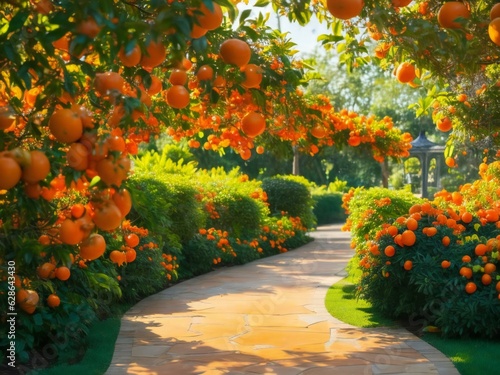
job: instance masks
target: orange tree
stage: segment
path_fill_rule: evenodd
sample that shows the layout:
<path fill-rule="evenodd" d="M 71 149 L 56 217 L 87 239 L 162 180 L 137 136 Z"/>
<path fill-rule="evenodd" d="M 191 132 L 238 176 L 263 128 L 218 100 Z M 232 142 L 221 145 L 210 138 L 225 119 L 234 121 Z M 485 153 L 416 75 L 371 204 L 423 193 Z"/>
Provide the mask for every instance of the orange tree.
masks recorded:
<path fill-rule="evenodd" d="M 290 18 L 306 24 L 313 14 L 331 26 L 332 33 L 320 36 L 320 41 L 328 48 L 336 47 L 342 61 L 350 71 L 363 64 L 373 63 L 394 72 L 396 79 L 421 91 L 421 99 L 415 104 L 416 116 L 431 115 L 439 131 L 450 132 L 450 146 L 446 155 L 457 159 L 461 148 L 452 149 L 451 144 L 460 145 L 491 156 L 495 156 L 498 139 L 498 81 L 500 73 L 498 68 L 499 48 L 500 42 L 498 36 L 499 6 L 493 1 L 386 0 L 382 1 L 368 0 L 327 0 L 324 7 L 321 2 L 294 2 L 283 8 Z"/>
<path fill-rule="evenodd" d="M 261 152 L 257 144 L 271 144 L 285 140 L 313 154 L 323 145 L 348 143 L 352 146 L 370 148 L 378 161 L 388 155 L 395 158 L 408 155 L 410 137 L 394 128 L 390 119 L 377 119 L 334 109 L 326 98 L 305 96 L 298 87 L 306 84 L 305 66 L 293 57 L 293 45 L 286 36 L 266 26 L 264 16 L 250 19 L 247 11 L 241 13 L 236 26 L 236 8 L 229 1 L 131 1 L 9 0 L 0 5 L 0 268 L 2 280 L 0 318 L 4 325 L 10 312 L 19 309 L 23 329 L 17 332 L 17 354 L 26 361 L 29 349 L 44 342 L 62 341 L 51 334 L 58 331 L 68 345 L 76 344 L 96 312 L 105 314 L 111 302 L 121 297 L 117 267 L 136 260 L 135 248 L 142 239 L 149 242 L 147 228 L 137 228 L 124 221 L 133 204 L 124 183 L 132 168 L 131 157 L 137 153 L 140 144 L 166 130 L 174 139 L 188 137 L 190 146 L 219 151 L 230 148 L 247 160 L 254 151 Z"/>

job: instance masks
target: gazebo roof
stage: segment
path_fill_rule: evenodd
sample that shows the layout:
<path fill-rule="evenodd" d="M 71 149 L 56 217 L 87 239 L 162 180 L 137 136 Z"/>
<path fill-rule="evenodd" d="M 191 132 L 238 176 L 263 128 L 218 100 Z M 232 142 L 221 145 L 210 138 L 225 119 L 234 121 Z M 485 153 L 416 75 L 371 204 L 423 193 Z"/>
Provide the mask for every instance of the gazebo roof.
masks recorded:
<path fill-rule="evenodd" d="M 435 153 L 439 153 L 444 152 L 445 146 L 437 144 L 429 140 L 426 136 L 424 131 L 420 131 L 419 135 L 416 139 L 411 142 L 412 147 L 410 150 L 410 155 L 426 154 Z"/>

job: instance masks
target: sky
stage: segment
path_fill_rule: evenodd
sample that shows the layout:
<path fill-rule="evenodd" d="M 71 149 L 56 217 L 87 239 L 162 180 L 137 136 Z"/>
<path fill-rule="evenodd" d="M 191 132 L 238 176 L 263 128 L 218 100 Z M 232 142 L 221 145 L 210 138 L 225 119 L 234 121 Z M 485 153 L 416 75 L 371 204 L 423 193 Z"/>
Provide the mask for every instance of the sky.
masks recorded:
<path fill-rule="evenodd" d="M 312 17 L 310 22 L 307 26 L 303 27 L 296 23 L 290 23 L 287 18 L 282 16 L 280 20 L 282 32 L 289 32 L 290 39 L 297 44 L 297 48 L 301 54 L 306 53 L 311 53 L 316 47 L 322 45 L 317 41 L 317 37 L 322 34 L 329 33 L 325 24 L 320 24 L 315 17 Z M 240 12 L 245 9 L 252 9 L 253 11 L 252 15 L 257 14 L 260 12 L 264 14 L 271 13 L 271 15 L 268 23 L 271 28 L 278 28 L 278 22 L 277 17 L 270 6 L 262 8 L 253 7 L 250 5 L 246 5 L 241 2 L 238 6 Z"/>

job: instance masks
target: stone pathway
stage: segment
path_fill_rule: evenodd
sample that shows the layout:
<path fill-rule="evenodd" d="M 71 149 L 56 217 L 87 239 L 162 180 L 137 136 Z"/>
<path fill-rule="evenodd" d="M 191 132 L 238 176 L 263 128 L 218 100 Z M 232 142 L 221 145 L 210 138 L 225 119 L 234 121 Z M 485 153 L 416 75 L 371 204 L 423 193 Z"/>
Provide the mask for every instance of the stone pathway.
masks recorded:
<path fill-rule="evenodd" d="M 349 233 L 341 232 L 339 224 L 320 228 L 313 234 L 315 241 L 298 249 L 241 266 L 226 268 L 180 283 L 140 302 L 127 312 L 123 319 L 112 362 L 106 374 L 111 375 L 131 374 L 184 375 L 198 374 L 213 375 L 226 374 L 235 375 L 266 374 L 270 375 L 429 374 L 449 375 L 458 373 L 451 362 L 441 353 L 404 329 L 360 329 L 339 321 L 329 315 L 324 305 L 325 294 L 331 285 L 345 276 L 344 267 L 353 254 L 349 246 Z"/>

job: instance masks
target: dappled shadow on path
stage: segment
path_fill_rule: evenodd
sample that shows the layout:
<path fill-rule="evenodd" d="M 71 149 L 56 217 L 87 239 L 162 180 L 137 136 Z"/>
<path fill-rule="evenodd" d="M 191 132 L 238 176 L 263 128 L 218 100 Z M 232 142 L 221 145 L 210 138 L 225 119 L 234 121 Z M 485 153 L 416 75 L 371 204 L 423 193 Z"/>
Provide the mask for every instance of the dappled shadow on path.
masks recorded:
<path fill-rule="evenodd" d="M 218 270 L 183 282 L 145 299 L 129 310 L 122 320 L 121 332 L 118 338 L 112 363 L 106 375 L 129 374 L 276 374 L 362 374 L 383 373 L 379 369 L 388 369 L 395 373 L 405 373 L 408 366 L 414 372 L 433 374 L 435 369 L 428 359 L 407 344 L 417 339 L 405 330 L 371 330 L 354 328 L 331 317 L 324 306 L 324 298 L 329 287 L 344 276 L 346 263 L 354 254 L 349 247 L 350 235 L 339 231 L 340 225 L 313 233 L 316 240 L 298 249 L 241 266 Z"/>

